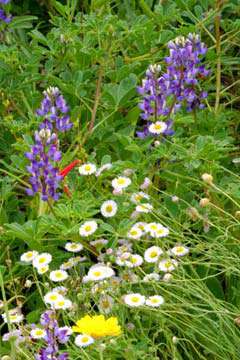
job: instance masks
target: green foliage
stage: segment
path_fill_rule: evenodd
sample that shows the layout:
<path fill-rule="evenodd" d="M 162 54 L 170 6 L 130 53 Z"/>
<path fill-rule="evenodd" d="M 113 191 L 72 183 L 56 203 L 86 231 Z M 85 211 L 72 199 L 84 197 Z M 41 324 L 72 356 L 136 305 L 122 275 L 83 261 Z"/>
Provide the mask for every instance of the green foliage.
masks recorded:
<path fill-rule="evenodd" d="M 54 269 L 69 259 L 63 247 L 67 241 L 79 241 L 79 226 L 84 220 L 98 216 L 101 204 L 112 196 L 111 179 L 127 169 L 133 170 L 131 192 L 136 192 L 146 176 L 154 182 L 149 191 L 155 211 L 155 219 L 170 228 L 170 238 L 161 244 L 165 250 L 177 243 L 185 243 L 192 251 L 170 282 L 158 282 L 153 285 L 128 281 L 120 285 L 123 292 L 160 293 L 165 299 L 164 307 L 153 311 L 128 309 L 122 306 L 120 288 L 114 296 L 118 303 L 112 314 L 118 316 L 125 334 L 119 339 L 107 343 L 106 350 L 99 343 L 89 351 L 79 353 L 78 347 L 71 346 L 69 359 L 184 360 L 236 360 L 240 358 L 239 335 L 239 220 L 240 216 L 239 163 L 239 72 L 239 23 L 240 7 L 238 1 L 220 2 L 211 0 L 141 1 L 128 0 L 60 1 L 12 1 L 6 8 L 15 16 L 9 26 L 1 25 L 0 64 L 0 194 L 1 276 L 5 284 L 5 290 L 0 289 L 11 307 L 22 304 L 28 323 L 37 322 L 44 308 L 40 291 L 47 291 L 47 277 L 36 280 L 36 274 L 19 262 L 20 255 L 30 249 L 54 254 Z M 203 85 L 209 94 L 205 109 L 194 114 L 181 111 L 174 117 L 175 134 L 156 146 L 151 139 L 140 140 L 136 136 L 136 131 L 141 124 L 136 87 L 140 84 L 148 65 L 157 63 L 163 67 L 167 41 L 190 32 L 199 33 L 209 49 L 205 60 L 212 73 Z M 30 198 L 26 196 L 27 177 L 25 153 L 33 142 L 33 133 L 38 128 L 39 120 L 35 113 L 42 98 L 42 91 L 50 86 L 58 86 L 70 106 L 73 129 L 60 137 L 63 149 L 62 169 L 75 159 L 93 162 L 100 166 L 112 162 L 111 178 L 107 173 L 87 181 L 79 176 L 75 168 L 66 179 L 71 194 L 70 199 L 65 193 L 53 207 L 43 207 L 38 197 Z M 126 237 L 126 232 L 134 222 L 129 216 L 135 207 L 129 202 L 129 194 L 121 197 L 118 217 L 107 222 L 100 220 L 99 238 L 108 237 L 108 247 L 115 249 L 118 239 Z M 99 297 L 78 283 L 78 277 L 84 275 L 92 262 L 96 262 L 96 255 L 86 242 L 85 247 L 92 255 L 77 268 L 74 298 L 80 312 L 95 310 Z M 220 29 L 220 54 L 216 51 L 218 39 L 215 32 L 217 11 L 221 12 Z M 0 355 L 13 354 L 9 344 L 1 343 Z M 205 173 L 211 174 L 214 180 L 213 185 L 205 184 L 200 177 Z M 31 348 L 17 354 L 16 360 L 31 358 Z M 137 251 L 142 254 L 148 245 L 135 243 Z M 217 84 L 217 64 L 220 60 L 220 89 Z M 211 205 L 204 207 L 199 201 L 208 197 Z M 25 287 L 26 278 L 34 282 L 30 290 Z M 89 126 L 97 102 L 92 130 Z M 63 314 L 71 326 L 73 318 Z M 8 331 L 6 325 L 1 325 L 1 333 Z M 173 196 L 178 197 L 180 201 L 173 201 Z M 136 275 L 143 277 L 140 269 Z"/>

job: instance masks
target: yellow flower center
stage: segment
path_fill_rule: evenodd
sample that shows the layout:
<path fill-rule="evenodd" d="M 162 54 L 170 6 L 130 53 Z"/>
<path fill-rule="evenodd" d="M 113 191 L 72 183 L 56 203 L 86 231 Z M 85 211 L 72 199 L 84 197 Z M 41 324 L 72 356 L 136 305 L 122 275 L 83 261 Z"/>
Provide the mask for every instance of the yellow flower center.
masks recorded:
<path fill-rule="evenodd" d="M 58 302 L 58 306 L 62 307 L 62 305 L 63 307 L 65 303 L 63 299 L 62 301 L 60 301 Z"/>
<path fill-rule="evenodd" d="M 106 207 L 106 211 L 110 213 L 113 209 L 112 206 L 112 205 L 107 205 Z"/>
<path fill-rule="evenodd" d="M 117 180 L 118 184 L 120 185 L 124 185 L 125 183 L 125 179 L 123 178 L 121 178 Z"/>
<path fill-rule="evenodd" d="M 172 265 L 171 261 L 167 261 L 165 264 L 165 266 L 167 269 L 171 267 Z"/>
<path fill-rule="evenodd" d="M 155 304 L 159 302 L 160 301 L 156 298 L 152 298 L 151 300 L 150 298 L 151 303 Z"/>
<path fill-rule="evenodd" d="M 133 237 L 134 236 L 138 234 L 137 230 L 131 230 L 130 233 Z"/>
<path fill-rule="evenodd" d="M 87 343 L 89 341 L 89 337 L 85 336 L 84 335 L 81 339 L 82 343 Z"/>
<path fill-rule="evenodd" d="M 39 263 L 41 264 L 45 262 L 47 260 L 43 257 L 41 258 L 39 258 Z"/>
<path fill-rule="evenodd" d="M 86 225 L 85 228 L 86 233 L 87 232 L 91 231 L 92 227 L 90 225 Z"/>
<path fill-rule="evenodd" d="M 64 275 L 60 272 L 56 272 L 55 274 L 56 278 L 62 278 L 63 276 Z"/>
<path fill-rule="evenodd" d="M 55 295 L 50 295 L 49 299 L 50 297 L 50 300 L 54 301 L 57 300 L 58 296 L 54 294 Z"/>
<path fill-rule="evenodd" d="M 157 230 L 157 225 L 153 224 L 150 226 L 151 230 Z"/>
<path fill-rule="evenodd" d="M 97 277 L 101 276 L 102 272 L 101 274 L 101 271 L 95 271 L 94 270 L 93 275 Z"/>
<path fill-rule="evenodd" d="M 91 169 L 91 165 L 85 165 L 85 171 L 90 171 Z"/>
<path fill-rule="evenodd" d="M 44 333 L 42 329 L 39 329 L 35 331 L 35 334 L 38 336 L 42 335 Z"/>
<path fill-rule="evenodd" d="M 137 259 L 133 257 L 131 257 L 130 261 L 132 262 L 130 263 L 136 264 L 137 263 Z"/>
<path fill-rule="evenodd" d="M 180 253 L 184 251 L 184 248 L 180 246 L 180 248 L 179 246 L 176 250 L 177 253 Z"/>
<path fill-rule="evenodd" d="M 137 303 L 139 302 L 139 297 L 135 296 L 134 295 L 131 299 L 132 302 Z"/>
<path fill-rule="evenodd" d="M 162 129 L 162 125 L 160 124 L 155 124 L 155 129 L 157 130 L 161 130 Z"/>
<path fill-rule="evenodd" d="M 33 255 L 33 253 L 31 252 L 27 253 L 26 256 L 27 258 L 31 258 Z"/>
<path fill-rule="evenodd" d="M 152 251 L 150 254 L 150 258 L 154 258 L 158 255 L 156 251 Z"/>

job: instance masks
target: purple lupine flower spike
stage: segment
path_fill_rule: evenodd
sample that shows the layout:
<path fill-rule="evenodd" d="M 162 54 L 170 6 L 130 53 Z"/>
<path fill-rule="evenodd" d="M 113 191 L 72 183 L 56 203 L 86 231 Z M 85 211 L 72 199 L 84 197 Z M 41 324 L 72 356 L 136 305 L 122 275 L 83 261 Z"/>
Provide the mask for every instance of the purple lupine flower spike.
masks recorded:
<path fill-rule="evenodd" d="M 200 40 L 199 36 L 194 34 L 189 34 L 187 38 L 181 36 L 168 43 L 169 52 L 169 56 L 165 58 L 166 70 L 160 77 L 161 66 L 157 65 L 150 65 L 146 72 L 146 78 L 142 81 L 142 85 L 137 88 L 138 93 L 142 96 L 143 100 L 140 102 L 139 107 L 142 111 L 141 118 L 148 121 L 148 124 L 144 126 L 143 131 L 137 131 L 137 136 L 143 138 L 149 135 L 156 136 L 160 135 L 165 136 L 173 135 L 171 116 L 185 106 L 187 111 L 192 111 L 197 108 L 204 108 L 203 99 L 207 98 L 207 91 L 199 91 L 199 80 L 209 75 L 209 72 L 201 62 L 201 56 L 205 55 L 207 51 L 206 47 Z"/>
<path fill-rule="evenodd" d="M 45 91 L 43 92 L 44 98 L 42 101 L 41 106 L 36 112 L 39 116 L 43 117 L 43 121 L 40 125 L 40 129 L 49 128 L 47 129 L 52 129 L 55 131 L 65 132 L 71 128 L 73 124 L 70 121 L 70 116 L 68 115 L 69 109 L 65 100 L 60 91 L 57 87 L 50 87 Z"/>
<path fill-rule="evenodd" d="M 12 18 L 12 17 L 11 13 L 10 15 L 7 15 L 4 9 L 0 8 L 0 20 L 1 20 L 7 24 L 11 22 Z M 11 1 L 9 0 L 0 0 L 0 4 L 5 5 L 9 3 Z"/>
<path fill-rule="evenodd" d="M 55 312 L 52 310 L 47 310 L 41 315 L 40 322 L 44 328 L 46 332 L 45 340 L 46 346 L 42 347 L 39 352 L 35 357 L 36 360 L 46 360 L 50 359 L 57 360 L 68 360 L 69 356 L 68 352 L 59 353 L 59 344 L 64 344 L 68 341 L 71 334 L 71 329 L 67 327 L 59 327 L 58 321 L 57 321 Z"/>
<path fill-rule="evenodd" d="M 41 193 L 41 197 L 44 202 L 51 198 L 56 201 L 59 197 L 57 190 L 62 179 L 62 177 L 59 173 L 59 168 L 55 165 L 61 158 L 61 153 L 58 149 L 58 141 L 55 133 L 51 134 L 51 131 L 48 129 L 43 129 L 38 132 L 35 132 L 35 144 L 31 148 L 30 152 L 25 153 L 26 158 L 30 160 L 30 165 L 26 167 L 30 175 L 29 181 L 32 187 L 25 190 L 29 196 L 33 196 L 37 192 Z"/>

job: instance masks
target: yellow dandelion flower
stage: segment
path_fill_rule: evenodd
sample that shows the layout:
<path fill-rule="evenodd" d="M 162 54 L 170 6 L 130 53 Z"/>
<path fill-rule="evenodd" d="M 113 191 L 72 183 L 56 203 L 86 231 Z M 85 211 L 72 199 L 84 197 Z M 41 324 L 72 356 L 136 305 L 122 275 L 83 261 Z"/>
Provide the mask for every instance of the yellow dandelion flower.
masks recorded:
<path fill-rule="evenodd" d="M 121 334 L 122 332 L 120 325 L 118 323 L 118 319 L 115 317 L 111 317 L 107 319 L 102 315 L 91 316 L 87 315 L 82 318 L 76 322 L 76 326 L 73 326 L 72 329 L 75 332 L 86 334 L 91 336 L 94 338 L 98 338 L 108 336 L 117 336 Z"/>

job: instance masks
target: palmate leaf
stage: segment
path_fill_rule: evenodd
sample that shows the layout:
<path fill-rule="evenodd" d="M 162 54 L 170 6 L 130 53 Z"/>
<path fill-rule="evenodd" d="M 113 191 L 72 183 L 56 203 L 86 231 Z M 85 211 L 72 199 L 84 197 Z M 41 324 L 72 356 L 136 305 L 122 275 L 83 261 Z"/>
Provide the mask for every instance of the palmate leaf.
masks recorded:
<path fill-rule="evenodd" d="M 43 237 L 48 231 L 48 228 L 46 227 L 41 226 L 41 222 L 38 220 L 31 220 L 22 225 L 18 223 L 14 223 L 8 224 L 5 225 L 7 229 L 7 235 L 15 239 L 19 239 L 25 242 L 29 247 L 34 249 L 39 246 L 40 241 Z"/>
<path fill-rule="evenodd" d="M 114 107 L 118 108 L 120 105 L 124 105 L 124 104 L 129 97 L 131 90 L 135 90 L 137 82 L 137 78 L 134 74 L 130 74 L 129 77 L 125 78 L 121 81 L 119 85 L 115 84 L 106 84 L 104 88 L 105 90 L 105 94 L 107 94 L 109 99 L 110 99 L 114 106 Z"/>

